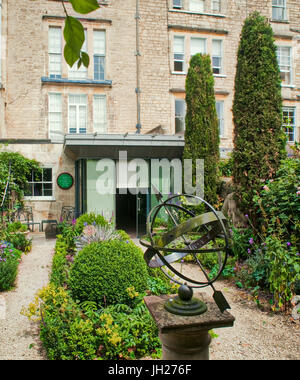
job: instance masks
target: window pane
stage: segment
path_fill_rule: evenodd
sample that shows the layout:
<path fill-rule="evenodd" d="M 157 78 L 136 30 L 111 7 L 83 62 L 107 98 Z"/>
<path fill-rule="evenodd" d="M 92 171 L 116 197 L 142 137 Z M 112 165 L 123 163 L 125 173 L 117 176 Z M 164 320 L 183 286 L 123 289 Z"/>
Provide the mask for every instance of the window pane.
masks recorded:
<path fill-rule="evenodd" d="M 49 76 L 52 77 L 61 77 L 62 52 L 62 37 L 61 28 L 54 27 L 50 27 L 49 30 L 48 37 L 49 43 L 48 41 L 49 61 Z"/>
<path fill-rule="evenodd" d="M 185 101 L 181 99 L 177 99 L 179 100 L 175 100 L 175 133 L 183 133 L 185 129 L 185 122 L 186 106 Z"/>
<path fill-rule="evenodd" d="M 202 38 L 191 38 L 190 43 L 191 41 L 191 56 L 192 56 L 198 53 L 205 54 L 206 52 L 206 40 Z"/>
<path fill-rule="evenodd" d="M 183 62 L 175 61 L 174 64 L 174 71 L 179 72 L 183 72 L 184 70 Z"/>
<path fill-rule="evenodd" d="M 105 31 L 102 31 L 94 30 L 93 34 L 94 48 L 94 54 L 105 55 L 106 48 L 105 37 Z"/>
<path fill-rule="evenodd" d="M 33 186 L 33 195 L 36 196 L 43 196 L 42 187 L 42 183 L 34 183 Z"/>
<path fill-rule="evenodd" d="M 61 54 L 62 52 L 62 39 L 61 28 L 59 27 L 50 27 L 49 30 L 49 53 L 54 53 Z"/>
<path fill-rule="evenodd" d="M 221 74 L 222 70 L 222 41 L 220 40 L 213 40 L 212 43 L 212 59 L 213 73 L 216 74 Z"/>
<path fill-rule="evenodd" d="M 62 105 L 61 94 L 49 94 L 49 128 L 50 138 L 54 137 L 56 132 L 61 132 L 62 130 Z"/>
<path fill-rule="evenodd" d="M 94 56 L 94 79 L 97 80 L 104 80 L 105 78 L 105 57 L 99 56 Z"/>
<path fill-rule="evenodd" d="M 292 108 L 286 107 L 284 108 L 283 109 L 283 127 L 287 135 L 289 143 L 295 141 L 295 131 L 296 127 L 295 120 L 295 108 Z"/>
<path fill-rule="evenodd" d="M 40 183 L 42 180 L 42 172 L 38 173 L 40 172 L 33 171 L 33 181 L 35 182 L 39 181 Z"/>
<path fill-rule="evenodd" d="M 32 196 L 33 194 L 33 187 L 32 183 L 27 183 L 25 188 L 24 191 L 24 195 L 27 196 Z"/>
<path fill-rule="evenodd" d="M 48 169 L 43 169 L 43 182 L 52 182 L 52 169 L 50 168 L 46 168 Z"/>
<path fill-rule="evenodd" d="M 204 0 L 190 0 L 190 11 L 200 12 L 204 12 Z"/>
<path fill-rule="evenodd" d="M 289 47 L 285 47 L 279 46 L 281 47 L 277 47 L 277 54 L 278 64 L 280 69 L 280 73 L 282 81 L 285 85 L 291 84 L 292 79 L 291 76 L 291 48 Z"/>
<path fill-rule="evenodd" d="M 212 11 L 215 13 L 219 13 L 221 10 L 221 0 L 212 0 Z"/>
<path fill-rule="evenodd" d="M 224 137 L 224 101 L 217 101 L 216 104 L 217 118 L 218 116 L 219 132 L 220 136 Z"/>
<path fill-rule="evenodd" d="M 94 114 L 94 131 L 100 133 L 106 133 L 106 97 L 101 95 L 95 95 L 94 98 L 93 108 Z"/>
<path fill-rule="evenodd" d="M 51 196 L 53 195 L 52 186 L 53 186 L 52 183 L 46 183 L 44 184 L 43 185 L 43 195 L 46 196 Z"/>
<path fill-rule="evenodd" d="M 174 54 L 184 54 L 184 37 L 174 36 Z"/>
<path fill-rule="evenodd" d="M 182 0 L 173 0 L 173 8 L 181 9 L 182 7 Z"/>
<path fill-rule="evenodd" d="M 86 117 L 87 119 L 86 110 L 86 106 L 79 106 L 79 128 L 81 132 L 79 133 L 85 133 L 86 129 Z"/>

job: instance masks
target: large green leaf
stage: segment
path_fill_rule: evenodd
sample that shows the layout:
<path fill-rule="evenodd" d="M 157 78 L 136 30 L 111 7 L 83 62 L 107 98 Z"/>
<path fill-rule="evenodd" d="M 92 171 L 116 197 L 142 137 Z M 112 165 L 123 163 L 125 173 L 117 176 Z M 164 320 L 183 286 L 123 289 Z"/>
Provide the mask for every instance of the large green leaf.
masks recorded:
<path fill-rule="evenodd" d="M 70 0 L 70 4 L 71 3 L 74 10 L 78 13 L 82 14 L 86 14 L 91 12 L 99 8 L 99 5 L 97 0 Z"/>
<path fill-rule="evenodd" d="M 66 44 L 64 50 L 64 57 L 68 65 L 71 67 L 78 61 L 79 57 L 77 53 L 69 46 L 71 45 Z"/>
<path fill-rule="evenodd" d="M 67 63 L 71 66 L 75 65 L 73 64 L 80 59 L 80 55 L 81 49 L 85 39 L 84 29 L 81 23 L 77 19 L 67 15 L 65 22 L 64 32 L 64 36 L 66 43 L 64 51 L 64 56 Z"/>

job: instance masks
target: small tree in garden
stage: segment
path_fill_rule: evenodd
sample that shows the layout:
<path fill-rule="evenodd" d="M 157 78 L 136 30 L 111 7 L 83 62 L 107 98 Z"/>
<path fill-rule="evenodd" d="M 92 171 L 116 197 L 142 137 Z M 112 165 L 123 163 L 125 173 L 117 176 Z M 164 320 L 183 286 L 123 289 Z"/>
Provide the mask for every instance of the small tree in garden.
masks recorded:
<path fill-rule="evenodd" d="M 218 185 L 217 167 L 219 160 L 219 135 L 218 122 L 215 103 L 214 86 L 214 79 L 212 73 L 210 55 L 197 54 L 192 57 L 186 80 L 186 104 L 187 106 L 185 136 L 185 146 L 183 156 L 184 159 L 193 159 L 193 183 L 195 180 L 195 171 L 196 159 L 204 159 L 204 197 L 210 203 L 215 204 L 217 200 L 217 183 Z"/>
<path fill-rule="evenodd" d="M 282 128 L 282 108 L 281 83 L 272 29 L 265 17 L 262 16 L 256 11 L 247 18 L 243 27 L 238 52 L 237 70 L 235 81 L 235 91 L 233 107 L 234 126 L 233 177 L 236 193 L 241 209 L 249 214 L 253 213 L 252 201 L 253 197 L 261 188 L 263 181 L 273 178 L 280 163 L 285 154 L 285 138 Z"/>

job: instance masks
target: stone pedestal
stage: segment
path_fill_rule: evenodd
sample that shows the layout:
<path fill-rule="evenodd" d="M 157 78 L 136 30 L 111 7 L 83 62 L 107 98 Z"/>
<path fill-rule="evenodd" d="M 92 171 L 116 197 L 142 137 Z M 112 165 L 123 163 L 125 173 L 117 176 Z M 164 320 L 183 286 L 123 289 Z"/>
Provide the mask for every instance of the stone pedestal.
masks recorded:
<path fill-rule="evenodd" d="M 208 330 L 225 327 L 232 327 L 235 319 L 229 312 L 225 311 L 221 313 L 215 302 L 204 294 L 194 294 L 195 297 L 206 303 L 207 307 L 207 311 L 203 314 L 196 316 L 181 316 L 170 313 L 164 307 L 165 302 L 172 296 L 148 296 L 144 298 L 145 303 L 159 329 L 159 336 L 162 343 L 163 355 L 162 360 L 209 360 L 209 346 L 211 339 Z"/>

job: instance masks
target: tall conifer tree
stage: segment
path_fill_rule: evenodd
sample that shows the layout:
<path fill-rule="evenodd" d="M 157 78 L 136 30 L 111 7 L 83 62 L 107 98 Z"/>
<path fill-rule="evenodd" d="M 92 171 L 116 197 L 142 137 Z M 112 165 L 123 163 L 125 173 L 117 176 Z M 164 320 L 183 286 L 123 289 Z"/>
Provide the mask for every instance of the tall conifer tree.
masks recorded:
<path fill-rule="evenodd" d="M 193 168 L 195 169 L 196 159 L 204 159 L 204 197 L 210 204 L 215 204 L 217 200 L 217 191 L 218 179 L 217 170 L 219 158 L 219 133 L 218 120 L 216 110 L 214 88 L 214 80 L 211 67 L 211 60 L 209 55 L 196 54 L 192 57 L 186 80 L 186 103 L 187 109 L 185 123 L 185 146 L 183 156 L 184 159 L 193 159 Z M 194 182 L 195 180 L 195 170 L 194 171 Z"/>
<path fill-rule="evenodd" d="M 275 174 L 281 160 L 285 154 L 285 138 L 282 129 L 282 103 L 280 75 L 272 29 L 265 17 L 261 16 L 258 12 L 254 12 L 246 20 L 243 27 L 238 51 L 238 55 L 233 108 L 234 126 L 234 144 L 233 159 L 234 163 L 233 176 L 237 196 L 241 209 L 248 214 L 252 212 L 252 199 L 255 193 L 260 190 L 264 180 L 272 178 Z"/>

